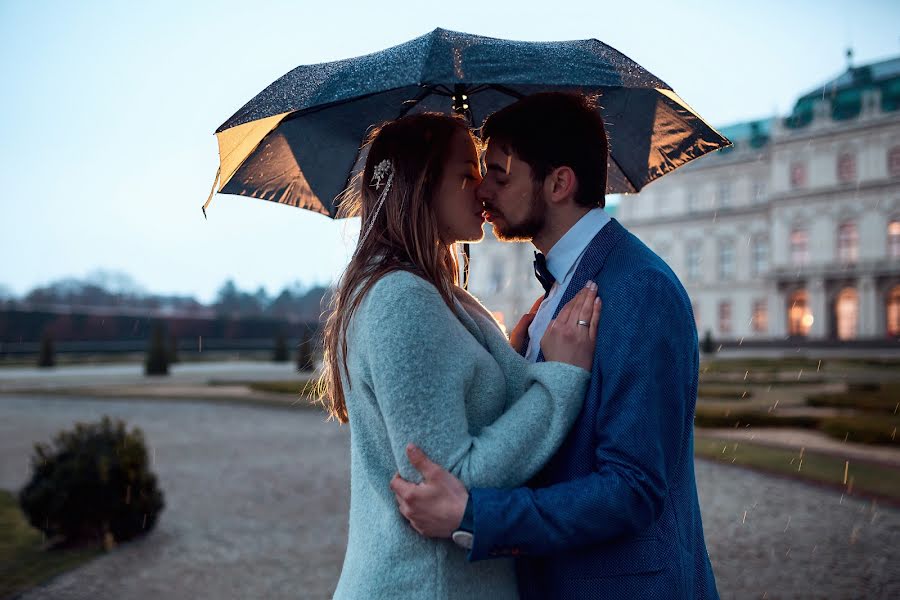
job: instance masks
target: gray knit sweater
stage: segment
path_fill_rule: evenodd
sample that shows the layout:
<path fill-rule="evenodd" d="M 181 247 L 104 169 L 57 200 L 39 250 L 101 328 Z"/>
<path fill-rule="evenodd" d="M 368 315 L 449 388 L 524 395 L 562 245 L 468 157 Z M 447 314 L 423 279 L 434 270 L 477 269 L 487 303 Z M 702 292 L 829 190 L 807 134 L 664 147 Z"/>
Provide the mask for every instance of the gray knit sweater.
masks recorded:
<path fill-rule="evenodd" d="M 344 377 L 351 433 L 351 489 L 348 546 L 335 598 L 488 598 L 495 600 L 518 597 L 512 560 L 506 559 L 467 563 L 464 551 L 448 540 L 425 539 L 417 534 L 400 515 L 388 482 L 396 472 L 412 482 L 421 479 L 406 459 L 405 446 L 411 442 L 420 446 L 431 459 L 448 469 L 469 487 L 517 487 L 532 477 L 557 450 L 580 410 L 590 376 L 584 369 L 559 362 L 530 363 L 513 350 L 491 314 L 472 296 L 458 288 L 454 310 L 449 309 L 434 286 L 409 272 L 393 272 L 380 279 L 368 292 L 348 326 L 348 379 Z"/>

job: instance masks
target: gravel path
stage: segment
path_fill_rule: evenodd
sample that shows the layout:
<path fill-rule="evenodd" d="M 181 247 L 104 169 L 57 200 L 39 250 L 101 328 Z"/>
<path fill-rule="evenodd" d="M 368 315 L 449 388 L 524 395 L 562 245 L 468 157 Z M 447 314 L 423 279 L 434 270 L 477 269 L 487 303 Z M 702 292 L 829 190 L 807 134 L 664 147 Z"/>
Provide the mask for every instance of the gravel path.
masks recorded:
<path fill-rule="evenodd" d="M 328 598 L 336 584 L 345 545 L 348 480 L 348 432 L 310 411 L 205 404 L 0 396 L 0 487 L 16 490 L 26 482 L 31 445 L 80 420 L 94 420 L 107 413 L 144 429 L 167 504 L 155 531 L 144 539 L 124 546 L 23 596 L 25 600 L 89 599 Z M 900 598 L 900 510 L 847 498 L 834 492 L 705 461 L 697 461 L 697 475 L 708 545 L 722 598 Z"/>

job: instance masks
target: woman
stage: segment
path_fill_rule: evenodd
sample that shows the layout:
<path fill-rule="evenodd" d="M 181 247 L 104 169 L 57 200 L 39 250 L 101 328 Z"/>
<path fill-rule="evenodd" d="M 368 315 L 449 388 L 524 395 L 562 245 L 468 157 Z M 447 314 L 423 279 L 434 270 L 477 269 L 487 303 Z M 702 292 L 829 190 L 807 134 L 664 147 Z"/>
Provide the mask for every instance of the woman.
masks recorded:
<path fill-rule="evenodd" d="M 362 216 L 361 238 L 332 302 L 332 310 L 325 327 L 325 367 L 322 377 L 323 397 L 331 417 L 351 425 L 351 487 L 349 541 L 335 598 L 516 598 L 517 593 L 512 561 L 498 560 L 467 564 L 464 551 L 448 540 L 427 539 L 418 535 L 400 515 L 388 483 L 397 471 L 408 480 L 419 480 L 404 454 L 407 443 L 414 443 L 469 486 L 517 486 L 531 478 L 556 451 L 579 412 L 589 379 L 600 307 L 595 287 L 587 287 L 565 306 L 540 343 L 548 362 L 531 365 L 514 350 L 489 312 L 459 286 L 455 242 L 482 239 L 482 207 L 474 193 L 481 180 L 476 143 L 463 120 L 438 114 L 418 114 L 390 122 L 371 134 L 367 160 L 356 195 L 344 199 L 342 211 Z"/>

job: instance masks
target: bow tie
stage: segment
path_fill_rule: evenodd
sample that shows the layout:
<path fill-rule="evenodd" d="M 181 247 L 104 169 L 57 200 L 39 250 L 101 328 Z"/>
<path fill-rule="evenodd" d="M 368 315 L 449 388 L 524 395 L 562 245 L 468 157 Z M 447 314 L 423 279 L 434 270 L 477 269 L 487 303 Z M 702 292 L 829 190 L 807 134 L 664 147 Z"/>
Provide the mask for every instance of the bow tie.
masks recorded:
<path fill-rule="evenodd" d="M 556 281 L 554 277 L 547 267 L 546 259 L 543 253 L 535 252 L 534 269 L 536 277 L 541 284 L 545 291 L 545 298 Z"/>

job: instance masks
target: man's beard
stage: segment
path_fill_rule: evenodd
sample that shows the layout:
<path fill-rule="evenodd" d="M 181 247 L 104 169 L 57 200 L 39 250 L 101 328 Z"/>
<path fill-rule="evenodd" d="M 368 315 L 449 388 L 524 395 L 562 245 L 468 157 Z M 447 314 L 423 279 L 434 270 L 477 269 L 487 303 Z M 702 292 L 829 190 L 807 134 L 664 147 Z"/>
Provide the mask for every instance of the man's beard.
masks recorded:
<path fill-rule="evenodd" d="M 529 242 L 545 227 L 546 219 L 546 206 L 541 195 L 542 189 L 540 185 L 534 184 L 529 202 L 529 209 L 524 219 L 519 223 L 511 223 L 506 217 L 502 215 L 503 225 L 496 222 L 492 223 L 494 235 L 500 240 L 506 242 Z"/>

